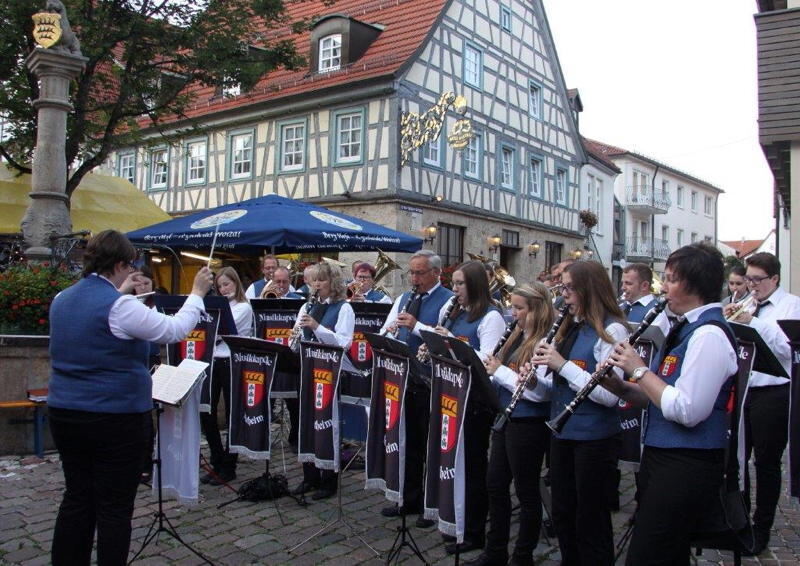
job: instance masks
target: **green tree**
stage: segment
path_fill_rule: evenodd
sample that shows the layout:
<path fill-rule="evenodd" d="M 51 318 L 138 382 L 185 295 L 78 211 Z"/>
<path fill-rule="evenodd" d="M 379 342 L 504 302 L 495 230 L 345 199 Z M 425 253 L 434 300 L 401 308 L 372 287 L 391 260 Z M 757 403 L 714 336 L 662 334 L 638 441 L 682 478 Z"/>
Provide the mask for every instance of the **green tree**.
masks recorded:
<path fill-rule="evenodd" d="M 294 35 L 307 26 L 307 21 L 291 21 L 282 0 L 63 0 L 72 28 L 80 38 L 82 54 L 88 58 L 84 71 L 72 84 L 71 97 L 74 108 L 67 119 L 66 164 L 79 164 L 68 177 L 66 193 L 71 195 L 85 174 L 101 164 L 113 150 L 142 142 L 142 121 L 149 118 L 148 129 L 158 131 L 164 121 L 182 120 L 182 131 L 169 133 L 175 138 L 199 127 L 186 118 L 185 112 L 193 100 L 196 87 L 241 85 L 242 92 L 251 87 L 265 74 L 279 67 L 293 69 L 306 64 L 295 48 Z M 36 139 L 36 111 L 30 103 L 39 97 L 37 81 L 25 66 L 25 59 L 34 48 L 31 15 L 44 9 L 45 0 L 7 0 L 0 4 L 0 112 L 5 113 L 7 141 L 0 143 L 0 155 L 21 172 L 28 172 Z M 166 133 L 159 142 L 170 141 Z"/>

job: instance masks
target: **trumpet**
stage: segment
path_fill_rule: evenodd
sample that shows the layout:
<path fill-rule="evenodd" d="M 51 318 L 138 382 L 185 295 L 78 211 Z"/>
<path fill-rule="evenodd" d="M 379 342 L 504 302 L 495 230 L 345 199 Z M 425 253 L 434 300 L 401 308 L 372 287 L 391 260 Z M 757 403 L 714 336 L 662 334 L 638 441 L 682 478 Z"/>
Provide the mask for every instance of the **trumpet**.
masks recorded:
<path fill-rule="evenodd" d="M 614 367 L 611 365 L 605 365 L 600 369 L 595 371 L 591 376 L 588 382 L 576 394 L 572 401 L 565 407 L 563 411 L 554 418 L 546 422 L 547 426 L 555 433 L 560 433 L 570 418 L 577 410 L 580 405 L 588 398 L 591 393 L 601 382 L 605 378 L 610 374 Z M 657 317 L 667 307 L 667 300 L 662 298 L 656 304 L 647 314 L 637 329 L 628 339 L 629 344 L 633 346 Z"/>
<path fill-rule="evenodd" d="M 751 294 L 746 298 L 739 303 L 739 308 L 725 319 L 728 322 L 734 322 L 742 314 L 747 311 L 751 311 L 751 309 L 755 303 L 755 297 Z"/>
<path fill-rule="evenodd" d="M 363 290 L 364 284 L 358 281 L 354 281 L 347 285 L 346 294 L 347 300 L 352 300 L 355 296 L 359 295 L 363 295 Z"/>
<path fill-rule="evenodd" d="M 531 370 L 517 386 L 513 393 L 508 405 L 498 416 L 492 427 L 493 430 L 498 433 L 503 431 L 508 421 L 524 391 L 534 377 L 536 372 L 536 368 L 532 368 Z M 551 343 L 560 328 L 565 321 L 569 312 L 569 305 L 565 304 L 560 310 L 558 316 L 547 334 L 545 338 L 546 343 Z"/>
<path fill-rule="evenodd" d="M 457 296 L 453 296 L 437 326 L 443 326 L 450 317 L 454 309 L 458 304 Z M 423 343 L 419 346 L 416 358 L 422 363 L 426 364 L 430 362 L 430 353 L 427 345 Z"/>
<path fill-rule="evenodd" d="M 288 340 L 288 347 L 294 352 L 299 352 L 300 340 L 303 329 L 299 325 L 295 325 Z M 305 308 L 305 314 L 309 314 L 318 301 L 318 295 L 316 291 L 310 296 Z"/>
<path fill-rule="evenodd" d="M 415 284 L 411 289 L 409 299 L 405 304 L 401 310 L 399 311 L 398 316 L 407 312 L 408 305 L 415 300 L 418 294 L 417 289 L 418 288 Z M 399 329 L 396 324 L 392 327 L 387 327 L 386 330 L 380 333 L 381 336 L 385 336 L 389 334 L 395 339 Z"/>
<path fill-rule="evenodd" d="M 259 298 L 268 299 L 272 299 L 279 298 L 280 295 L 278 294 L 277 287 L 274 283 L 271 283 L 265 287 L 262 291 Z"/>

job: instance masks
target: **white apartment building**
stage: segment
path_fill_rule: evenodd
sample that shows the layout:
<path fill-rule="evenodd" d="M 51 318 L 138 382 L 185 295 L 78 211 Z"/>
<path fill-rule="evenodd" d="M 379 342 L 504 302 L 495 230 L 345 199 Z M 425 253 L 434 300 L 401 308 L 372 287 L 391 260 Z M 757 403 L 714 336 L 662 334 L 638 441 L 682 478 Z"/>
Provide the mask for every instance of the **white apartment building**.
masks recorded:
<path fill-rule="evenodd" d="M 593 211 L 598 219 L 598 223 L 592 230 L 587 242 L 588 251 L 597 260 L 605 266 L 610 276 L 614 250 L 615 234 L 614 196 L 615 181 L 622 171 L 596 147 L 596 142 L 583 138 L 583 143 L 587 156 L 587 162 L 582 166 L 580 176 L 582 199 L 581 209 Z"/>
<path fill-rule="evenodd" d="M 718 199 L 723 190 L 709 183 L 652 158 L 601 142 L 587 140 L 595 152 L 600 152 L 621 170 L 614 183 L 614 193 L 624 210 L 622 228 L 624 251 L 621 258 L 615 264 L 623 268 L 626 263 L 640 262 L 651 264 L 658 273 L 663 272 L 664 262 L 672 251 L 684 245 L 703 240 L 717 246 L 717 211 Z"/>

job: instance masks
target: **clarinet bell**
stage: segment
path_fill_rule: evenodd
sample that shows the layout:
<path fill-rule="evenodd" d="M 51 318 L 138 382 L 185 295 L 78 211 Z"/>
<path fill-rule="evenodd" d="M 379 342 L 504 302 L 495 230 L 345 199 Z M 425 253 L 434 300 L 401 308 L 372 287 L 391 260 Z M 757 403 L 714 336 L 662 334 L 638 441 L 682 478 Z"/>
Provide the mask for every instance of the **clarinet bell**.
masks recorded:
<path fill-rule="evenodd" d="M 504 412 L 499 414 L 491 428 L 494 432 L 501 433 L 503 432 L 507 424 L 508 420 L 508 413 Z"/>
<path fill-rule="evenodd" d="M 557 434 L 561 432 L 572 415 L 572 411 L 569 410 L 569 407 L 565 407 L 563 411 L 554 418 L 546 422 L 546 424 L 551 431 Z"/>

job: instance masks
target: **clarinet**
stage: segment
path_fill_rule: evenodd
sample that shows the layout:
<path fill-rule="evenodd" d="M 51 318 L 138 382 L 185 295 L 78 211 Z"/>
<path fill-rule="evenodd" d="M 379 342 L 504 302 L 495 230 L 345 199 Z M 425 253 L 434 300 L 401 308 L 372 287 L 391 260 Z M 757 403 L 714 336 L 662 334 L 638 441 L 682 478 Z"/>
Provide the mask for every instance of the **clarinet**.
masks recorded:
<path fill-rule="evenodd" d="M 601 382 L 605 378 L 610 374 L 614 367 L 610 365 L 605 365 L 591 375 L 590 380 L 576 394 L 574 398 L 564 409 L 560 414 L 546 423 L 551 430 L 556 433 L 560 433 L 570 418 L 577 410 L 582 403 L 588 398 L 591 393 Z M 641 336 L 654 321 L 659 314 L 666 308 L 667 303 L 666 299 L 659 299 L 659 302 L 650 310 L 642 321 L 637 329 L 628 339 L 628 343 L 633 347 Z"/>
<path fill-rule="evenodd" d="M 508 324 L 504 333 L 496 345 L 493 351 L 492 355 L 493 357 L 497 355 L 503 347 L 515 329 L 517 325 L 517 320 L 513 320 Z"/>
<path fill-rule="evenodd" d="M 517 384 L 517 386 L 513 393 L 510 401 L 508 405 L 498 416 L 492 427 L 494 431 L 499 433 L 503 431 L 508 421 L 525 389 L 535 376 L 536 368 L 532 368 L 530 372 L 524 376 L 523 380 Z M 569 310 L 569 305 L 564 305 L 560 310 L 558 316 L 547 334 L 545 338 L 546 343 L 552 343 L 553 339 L 560 328 L 565 321 Z"/>
<path fill-rule="evenodd" d="M 439 325 L 443 326 L 450 317 L 454 309 L 458 304 L 457 296 L 453 296 L 438 324 Z M 430 353 L 426 344 L 422 343 L 418 349 L 417 355 L 417 359 L 421 362 L 426 364 L 430 362 Z"/>
<path fill-rule="evenodd" d="M 417 285 L 413 285 L 411 288 L 409 300 L 405 304 L 398 314 L 398 316 L 407 312 L 408 305 L 415 300 L 418 294 L 417 291 Z M 395 338 L 398 332 L 399 332 L 399 328 L 395 325 L 394 329 L 387 328 L 379 333 L 380 336 L 385 336 L 390 333 Z"/>
<path fill-rule="evenodd" d="M 299 351 L 300 339 L 303 330 L 297 325 L 292 331 L 289 341 L 288 346 L 292 351 L 297 352 Z M 318 295 L 315 291 L 310 297 L 305 307 L 305 314 L 309 314 L 318 301 Z"/>

